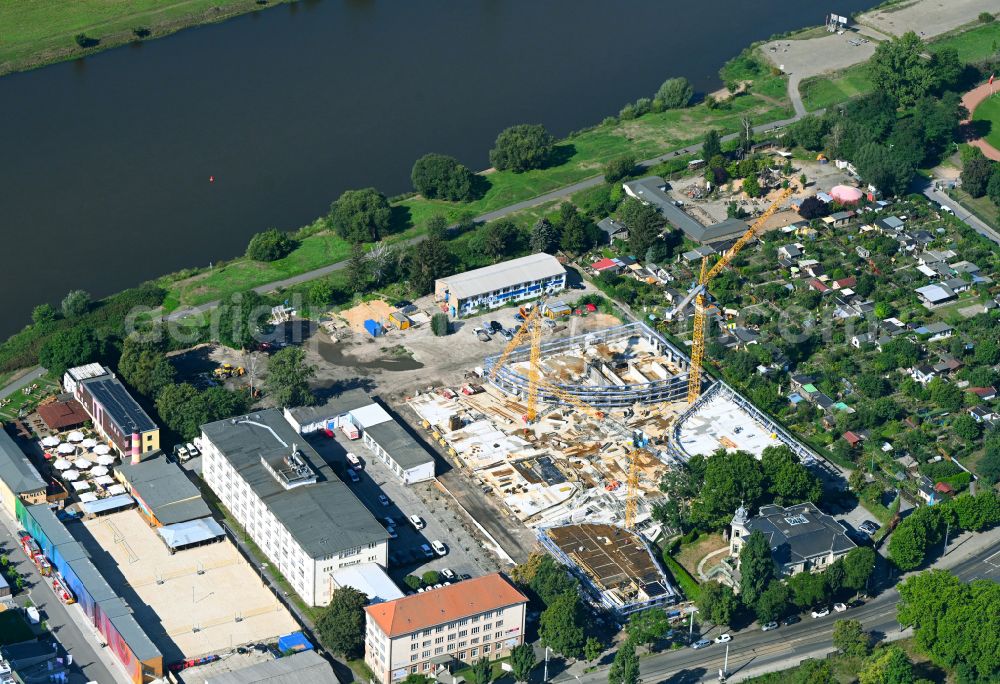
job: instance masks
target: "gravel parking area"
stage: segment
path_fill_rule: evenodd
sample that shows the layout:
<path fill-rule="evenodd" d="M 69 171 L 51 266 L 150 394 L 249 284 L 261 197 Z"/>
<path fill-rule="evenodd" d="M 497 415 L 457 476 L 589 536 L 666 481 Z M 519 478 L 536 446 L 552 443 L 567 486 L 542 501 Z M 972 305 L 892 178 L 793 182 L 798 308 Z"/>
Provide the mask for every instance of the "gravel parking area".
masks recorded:
<path fill-rule="evenodd" d="M 898 36 L 912 30 L 925 39 L 948 32 L 975 21 L 980 13 L 986 11 L 995 13 L 999 8 L 994 0 L 915 0 L 907 4 L 896 5 L 863 14 L 856 18 L 859 23 L 871 26 L 883 33 Z"/>

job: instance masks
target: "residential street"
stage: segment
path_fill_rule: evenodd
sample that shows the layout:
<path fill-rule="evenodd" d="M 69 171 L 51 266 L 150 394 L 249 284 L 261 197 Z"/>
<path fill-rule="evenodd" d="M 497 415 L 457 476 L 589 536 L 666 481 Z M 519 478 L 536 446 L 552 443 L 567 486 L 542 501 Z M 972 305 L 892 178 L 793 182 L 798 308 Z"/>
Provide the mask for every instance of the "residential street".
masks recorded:
<path fill-rule="evenodd" d="M 833 614 L 815 621 L 805 614 L 801 623 L 762 633 L 756 625 L 740 632 L 734 632 L 729 651 L 729 681 L 739 681 L 768 672 L 790 668 L 808 657 L 820 657 L 832 651 L 832 631 L 839 614 Z M 658 682 L 705 682 L 718 680 L 718 671 L 724 666 L 725 646 L 714 644 L 703 650 L 685 648 L 644 657 L 640 663 L 643 684 Z M 949 569 L 964 581 L 980 578 L 1000 579 L 1000 528 L 978 535 L 966 534 L 951 543 L 949 554 L 934 565 Z M 848 611 L 842 616 L 860 620 L 866 629 L 890 641 L 907 636 L 909 632 L 901 632 L 895 619 L 898 594 L 895 589 L 889 589 L 859 608 Z M 556 682 L 604 683 L 607 679 L 607 663 L 588 673 L 583 673 L 584 665 L 576 663 L 552 679 Z M 716 636 L 724 630 L 716 627 L 704 633 L 709 638 Z"/>

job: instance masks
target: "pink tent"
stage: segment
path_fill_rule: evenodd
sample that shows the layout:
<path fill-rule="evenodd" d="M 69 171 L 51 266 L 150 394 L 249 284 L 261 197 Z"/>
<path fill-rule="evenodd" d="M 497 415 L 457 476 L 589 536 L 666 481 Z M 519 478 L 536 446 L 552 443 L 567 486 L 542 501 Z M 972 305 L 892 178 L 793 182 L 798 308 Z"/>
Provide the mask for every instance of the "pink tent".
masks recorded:
<path fill-rule="evenodd" d="M 852 187 L 843 185 L 837 185 L 831 189 L 830 194 L 834 200 L 842 204 L 850 204 L 855 203 L 861 200 L 863 196 L 862 190 Z"/>

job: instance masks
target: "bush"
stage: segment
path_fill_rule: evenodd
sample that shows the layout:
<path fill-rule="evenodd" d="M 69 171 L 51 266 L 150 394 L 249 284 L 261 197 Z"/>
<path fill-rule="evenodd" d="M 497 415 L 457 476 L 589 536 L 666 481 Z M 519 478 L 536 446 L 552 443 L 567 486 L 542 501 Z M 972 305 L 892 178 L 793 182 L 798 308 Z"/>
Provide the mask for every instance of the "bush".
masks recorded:
<path fill-rule="evenodd" d="M 623 155 L 610 160 L 603 167 L 605 181 L 611 183 L 619 181 L 632 175 L 636 169 L 636 159 L 631 155 Z"/>
<path fill-rule="evenodd" d="M 471 171 L 452 157 L 439 154 L 426 154 L 415 162 L 411 174 L 411 178 L 414 188 L 425 197 L 432 199 L 437 198 L 454 201 L 465 201 L 471 199 L 473 184 L 473 175 Z"/>
<path fill-rule="evenodd" d="M 978 18 L 981 23 L 985 24 L 993 22 L 995 19 L 995 17 L 992 13 L 984 11 L 978 15 Z"/>
<path fill-rule="evenodd" d="M 254 235 L 249 242 L 246 253 L 247 257 L 256 261 L 271 262 L 285 257 L 295 249 L 296 243 L 287 234 L 272 228 Z"/>
<path fill-rule="evenodd" d="M 74 36 L 74 40 L 79 47 L 84 49 L 97 46 L 101 40 L 87 36 L 85 33 L 79 33 Z"/>
<path fill-rule="evenodd" d="M 518 172 L 544 167 L 553 150 L 555 141 L 542 125 L 523 124 L 507 128 L 500 133 L 490 154 L 490 163 L 498 170 L 511 170 Z"/>
<path fill-rule="evenodd" d="M 81 316 L 89 310 L 91 299 L 90 294 L 82 290 L 73 290 L 66 295 L 61 304 L 61 309 L 65 318 L 69 319 Z"/>
<path fill-rule="evenodd" d="M 681 77 L 668 79 L 661 85 L 656 94 L 655 99 L 661 101 L 666 109 L 674 109 L 687 107 L 694 95 L 694 90 L 688 79 Z"/>
<path fill-rule="evenodd" d="M 431 323 L 431 327 L 432 331 L 435 336 L 447 336 L 450 332 L 450 323 L 447 314 L 443 313 L 437 313 L 432 316 Z"/>

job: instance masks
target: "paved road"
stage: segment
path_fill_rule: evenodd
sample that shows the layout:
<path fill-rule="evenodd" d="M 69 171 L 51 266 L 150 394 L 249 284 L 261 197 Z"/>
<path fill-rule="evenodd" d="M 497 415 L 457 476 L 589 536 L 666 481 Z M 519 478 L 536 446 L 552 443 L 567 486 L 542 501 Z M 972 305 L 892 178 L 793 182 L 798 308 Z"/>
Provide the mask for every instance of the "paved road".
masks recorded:
<path fill-rule="evenodd" d="M 984 237 L 1000 245 L 1000 234 L 972 213 L 957 201 L 946 194 L 934 188 L 933 184 L 927 184 L 923 189 L 923 194 L 933 201 L 950 207 L 956 210 L 956 216 Z"/>
<path fill-rule="evenodd" d="M 832 631 L 837 615 L 813 620 L 807 615 L 801 623 L 765 633 L 754 627 L 734 634 L 729 651 L 730 681 L 736 681 L 767 672 L 791 667 L 807 657 L 821 657 L 832 650 Z M 691 682 L 716 681 L 719 669 L 723 667 L 726 651 L 725 646 L 714 644 L 702 650 L 684 649 L 657 654 L 641 659 L 641 674 L 644 682 Z M 980 578 L 1000 579 L 1000 529 L 995 529 L 985 534 L 977 535 L 967 534 L 952 544 L 948 555 L 936 565 L 948 568 L 964 581 Z M 849 611 L 843 616 L 860 620 L 866 629 L 891 640 L 905 636 L 895 619 L 898 594 L 895 589 L 889 589 L 863 606 Z M 607 679 L 607 665 L 586 673 L 574 665 L 552 679 L 556 682 L 604 683 Z M 705 633 L 707 638 L 715 637 L 721 630 L 716 628 Z"/>
<path fill-rule="evenodd" d="M 476 222 L 485 222 L 497 219 L 519 211 L 557 200 L 564 199 L 578 192 L 604 183 L 604 176 L 598 175 L 538 196 L 475 217 Z M 281 288 L 286 288 L 326 276 L 346 268 L 349 262 L 345 260 L 288 278 L 253 288 L 257 293 L 262 294 Z M 646 169 L 678 156 L 695 153 L 703 147 L 698 143 L 637 163 L 641 168 Z M 167 315 L 166 320 L 179 320 L 188 316 L 206 312 L 218 306 L 221 301 L 215 300 L 196 306 L 177 310 Z M 798 114 L 794 117 L 756 126 L 753 129 L 755 133 L 766 133 L 790 124 L 801 118 L 802 114 Z M 398 243 L 402 246 L 410 246 L 423 240 L 425 236 L 418 236 Z M 722 137 L 723 141 L 735 139 L 738 134 L 730 134 Z M 824 110 L 817 110 L 814 114 L 821 115 Z"/>
<path fill-rule="evenodd" d="M 6 386 L 0 389 L 0 399 L 5 398 L 20 389 L 30 384 L 45 375 L 47 371 L 44 367 L 36 367 L 36 368 L 10 383 Z"/>

